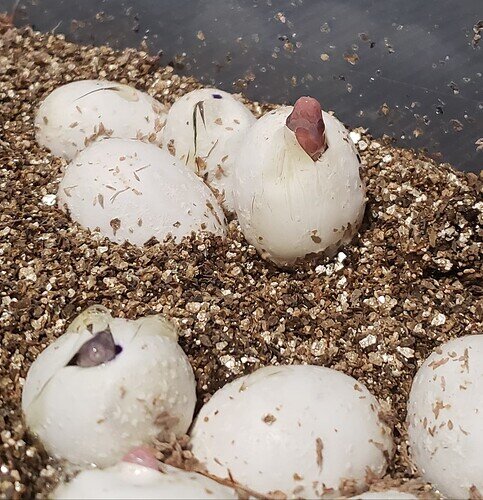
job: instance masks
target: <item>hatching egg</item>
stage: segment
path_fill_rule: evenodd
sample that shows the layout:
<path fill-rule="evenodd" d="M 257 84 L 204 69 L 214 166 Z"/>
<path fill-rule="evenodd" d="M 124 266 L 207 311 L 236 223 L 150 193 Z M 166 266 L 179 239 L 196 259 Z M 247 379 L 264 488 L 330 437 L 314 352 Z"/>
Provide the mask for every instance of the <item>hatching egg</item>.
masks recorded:
<path fill-rule="evenodd" d="M 186 355 L 178 344 L 176 328 L 162 316 L 149 316 L 134 320 L 112 317 L 107 309 L 101 306 L 90 306 L 75 319 L 64 334 L 46 348 L 33 363 L 26 378 L 22 398 L 22 407 L 28 427 L 40 438 L 49 453 L 57 458 L 64 458 L 74 464 L 106 466 L 115 463 L 132 447 L 149 442 L 154 436 L 172 433 L 180 435 L 186 432 L 191 423 L 196 400 L 194 375 Z"/>

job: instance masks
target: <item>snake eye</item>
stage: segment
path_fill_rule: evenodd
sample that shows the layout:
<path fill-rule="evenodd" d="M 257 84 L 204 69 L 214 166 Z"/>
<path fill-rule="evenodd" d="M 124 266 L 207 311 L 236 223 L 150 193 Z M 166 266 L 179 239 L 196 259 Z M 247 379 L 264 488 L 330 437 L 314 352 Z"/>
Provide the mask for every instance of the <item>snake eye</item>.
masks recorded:
<path fill-rule="evenodd" d="M 116 345 L 109 327 L 106 328 L 106 329 L 95 334 L 94 337 L 84 343 L 73 357 L 68 364 L 68 366 L 93 367 L 110 361 L 116 357 L 122 350 L 121 346 Z"/>

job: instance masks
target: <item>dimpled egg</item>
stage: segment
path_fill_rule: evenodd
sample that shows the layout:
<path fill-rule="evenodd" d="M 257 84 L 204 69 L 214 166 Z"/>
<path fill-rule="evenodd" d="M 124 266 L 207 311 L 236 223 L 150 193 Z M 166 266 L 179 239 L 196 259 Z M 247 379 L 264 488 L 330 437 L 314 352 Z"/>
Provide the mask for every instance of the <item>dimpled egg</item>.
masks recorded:
<path fill-rule="evenodd" d="M 64 458 L 74 464 L 106 466 L 116 463 L 130 448 L 147 442 L 158 434 L 174 433 L 180 435 L 186 432 L 191 422 L 196 400 L 194 375 L 187 358 L 177 342 L 177 333 L 173 325 L 161 316 L 147 316 L 134 321 L 113 317 L 103 306 L 91 306 L 75 319 L 65 333 L 45 349 L 33 363 L 27 375 L 22 396 L 22 407 L 27 425 L 40 439 L 49 453 L 56 458 Z"/>
<path fill-rule="evenodd" d="M 483 335 L 472 335 L 452 340 L 438 347 L 424 362 L 415 376 L 410 394 L 408 406 L 408 432 L 412 459 L 425 480 L 429 481 L 445 496 L 452 498 L 483 498 L 483 462 L 482 458 L 483 440 Z"/>
<path fill-rule="evenodd" d="M 169 149 L 181 162 L 193 170 L 218 192 L 226 209 L 230 211 L 234 210 L 232 188 L 233 164 L 238 153 L 237 149 L 240 140 L 251 125 L 255 122 L 255 118 L 247 108 L 242 103 L 229 93 L 216 89 L 197 89 L 179 98 L 173 105 L 169 111 L 165 127 L 163 131 L 163 145 Z"/>
<path fill-rule="evenodd" d="M 205 232 L 223 236 L 225 231 L 224 213 L 209 188 L 192 172 L 165 151 L 153 145 L 134 140 L 116 139 L 105 139 L 90 146 L 80 153 L 67 167 L 58 189 L 59 206 L 68 211 L 72 218 L 83 226 L 93 230 L 97 229 L 112 241 L 120 243 L 127 241 L 140 246 L 152 238 L 162 241 L 170 235 L 177 242 L 193 233 Z"/>
<path fill-rule="evenodd" d="M 297 366 L 273 366 L 262 368 L 250 375 L 239 378 L 223 387 L 203 406 L 192 429 L 192 451 L 211 473 L 220 477 L 231 477 L 237 482 L 263 494 L 279 491 L 290 497 L 314 498 L 324 494 L 337 494 L 346 481 L 352 481 L 360 492 L 367 488 L 366 479 L 370 476 L 382 476 L 393 447 L 390 428 L 379 418 L 379 403 L 360 382 L 338 371 L 322 367 L 301 365 Z"/>
<path fill-rule="evenodd" d="M 139 139 L 159 144 L 161 139 L 161 133 L 167 114 L 165 106 L 146 93 L 121 83 L 99 80 L 85 80 L 69 83 L 57 88 L 43 100 L 35 116 L 36 137 L 39 144 L 49 149 L 53 154 L 70 160 L 90 143 L 100 138 L 113 137 L 132 139 Z"/>

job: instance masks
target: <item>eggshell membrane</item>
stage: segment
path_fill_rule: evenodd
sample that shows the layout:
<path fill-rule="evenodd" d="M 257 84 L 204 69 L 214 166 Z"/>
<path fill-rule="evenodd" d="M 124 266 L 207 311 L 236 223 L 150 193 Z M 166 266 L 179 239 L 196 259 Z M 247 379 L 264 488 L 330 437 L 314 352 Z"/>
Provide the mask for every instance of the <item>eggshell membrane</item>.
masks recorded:
<path fill-rule="evenodd" d="M 229 93 L 216 89 L 199 89 L 188 93 L 177 100 L 170 109 L 163 133 L 163 145 L 170 148 L 181 161 L 203 178 L 224 197 L 224 207 L 230 211 L 234 211 L 232 187 L 233 164 L 238 153 L 238 144 L 248 129 L 256 120 L 250 111 L 239 101 Z M 195 150 L 194 118 L 195 105 L 203 101 L 204 123 L 198 110 L 196 117 L 196 148 Z M 204 162 L 196 162 L 196 157 L 201 158 Z M 222 98 L 213 98 L 214 94 Z"/>
<path fill-rule="evenodd" d="M 361 383 L 340 372 L 319 366 L 273 366 L 260 369 L 250 375 L 239 378 L 220 389 L 202 408 L 192 429 L 192 452 L 206 466 L 209 472 L 220 477 L 232 476 L 235 480 L 262 494 L 279 491 L 290 497 L 313 498 L 325 493 L 336 493 L 344 479 L 355 480 L 359 489 L 363 491 L 368 467 L 378 477 L 384 473 L 387 464 L 385 453 L 390 454 L 393 446 L 390 431 L 378 416 L 379 406 L 376 400 Z"/>
<path fill-rule="evenodd" d="M 359 174 L 359 161 L 353 144 L 346 129 L 335 117 L 323 112 L 323 117 L 328 148 L 315 163 L 299 145 L 294 133 L 284 124 L 293 107 L 282 107 L 263 116 L 246 134 L 241 145 L 234 167 L 233 189 L 236 212 L 243 232 L 247 240 L 258 249 L 262 256 L 280 265 L 289 265 L 309 254 L 316 253 L 334 254 L 339 246 L 349 242 L 357 231 L 363 218 L 365 203 L 365 189 Z"/>
<path fill-rule="evenodd" d="M 185 471 L 163 464 L 161 472 L 143 466 L 122 462 L 118 464 L 103 470 L 96 469 L 83 471 L 68 483 L 63 484 L 55 490 L 53 497 L 57 499 L 140 499 L 229 499 L 238 499 L 233 490 L 199 474 Z"/>
<path fill-rule="evenodd" d="M 70 83 L 57 88 L 43 100 L 35 116 L 36 137 L 39 144 L 47 148 L 55 155 L 70 160 L 91 142 L 103 137 L 116 137 L 128 139 L 141 139 L 159 144 L 161 140 L 161 132 L 166 120 L 167 112 L 165 106 L 146 93 L 120 83 L 101 80 L 84 80 Z"/>
<path fill-rule="evenodd" d="M 122 351 L 112 361 L 93 367 L 66 366 L 76 353 L 78 349 L 92 334 L 85 330 L 69 331 L 44 350 L 33 364 L 27 376 L 23 395 L 22 406 L 28 427 L 39 437 L 50 454 L 58 458 L 64 458 L 74 464 L 85 465 L 93 463 L 99 466 L 112 465 L 133 447 L 148 442 L 156 435 L 171 432 L 180 435 L 187 431 L 192 419 L 196 398 L 194 376 L 187 357 L 177 343 L 173 327 L 164 320 L 149 317 L 134 321 L 105 316 L 116 344 L 122 347 Z M 94 327 L 93 334 L 99 331 Z"/>
<path fill-rule="evenodd" d="M 463 337 L 450 341 L 436 349 L 425 361 L 418 371 L 414 379 L 408 403 L 408 428 L 411 456 L 425 480 L 429 481 L 445 496 L 451 498 L 477 498 L 477 494 L 483 495 L 483 462 L 482 458 L 483 438 L 483 334 Z"/>
<path fill-rule="evenodd" d="M 417 497 L 412 494 L 406 492 L 402 492 L 397 490 L 385 490 L 387 491 L 375 492 L 366 492 L 357 496 L 351 498 L 355 499 L 366 500 L 405 500 L 403 499 L 412 500 L 417 500 Z"/>
<path fill-rule="evenodd" d="M 59 186 L 58 199 L 61 207 L 67 209 L 73 220 L 92 230 L 99 228 L 101 234 L 118 243 L 127 241 L 140 246 L 153 237 L 163 242 L 170 234 L 177 242 L 194 232 L 209 232 L 223 237 L 225 230 L 224 214 L 211 191 L 195 174 L 182 165 L 168 153 L 153 145 L 137 141 L 118 139 L 107 139 L 93 144 L 80 153 L 67 167 Z"/>

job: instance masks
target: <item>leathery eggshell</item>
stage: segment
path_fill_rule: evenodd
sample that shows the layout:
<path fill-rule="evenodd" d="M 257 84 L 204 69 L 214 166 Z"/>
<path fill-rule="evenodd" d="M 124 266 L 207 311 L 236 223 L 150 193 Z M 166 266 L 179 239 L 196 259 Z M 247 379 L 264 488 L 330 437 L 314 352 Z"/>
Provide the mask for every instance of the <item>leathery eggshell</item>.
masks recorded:
<path fill-rule="evenodd" d="M 482 458 L 483 440 L 483 335 L 471 335 L 452 340 L 440 346 L 427 358 L 419 369 L 413 381 L 408 404 L 408 429 L 411 457 L 425 480 L 430 482 L 445 496 L 451 498 L 483 498 L 483 462 Z"/>
<path fill-rule="evenodd" d="M 417 497 L 415 495 L 397 490 L 392 489 L 378 492 L 366 492 L 359 495 L 351 498 L 361 500 L 417 500 Z"/>
<path fill-rule="evenodd" d="M 101 306 L 91 306 L 77 317 L 62 336 L 46 348 L 33 363 L 26 378 L 22 398 L 22 407 L 27 425 L 41 440 L 49 453 L 57 458 L 63 458 L 74 464 L 105 466 L 115 464 L 131 447 L 149 442 L 154 436 L 172 433 L 180 435 L 186 432 L 191 423 L 196 400 L 194 375 L 188 360 L 177 342 L 177 333 L 173 325 L 161 316 L 148 316 L 134 321 L 112 317 L 107 309 Z M 105 341 L 105 337 L 114 342 L 110 347 Z M 104 341 L 98 341 L 103 334 Z M 102 355 L 107 356 L 103 363 Z"/>
<path fill-rule="evenodd" d="M 43 100 L 35 116 L 36 137 L 39 144 L 47 148 L 55 155 L 70 160 L 80 151 L 92 142 L 100 138 L 111 137 L 130 139 L 139 139 L 159 144 L 161 140 L 161 132 L 166 120 L 167 112 L 165 106 L 146 93 L 120 83 L 101 80 L 85 80 L 69 83 L 57 88 Z"/>
<path fill-rule="evenodd" d="M 166 125 L 163 131 L 163 146 L 168 148 L 181 162 L 189 167 L 201 177 L 220 194 L 225 208 L 230 211 L 234 210 L 232 188 L 233 166 L 237 155 L 244 153 L 237 150 L 240 140 L 251 125 L 255 122 L 255 118 L 247 108 L 231 94 L 217 89 L 197 89 L 179 98 L 169 110 Z"/>
<path fill-rule="evenodd" d="M 53 496 L 57 499 L 138 499 L 204 499 L 234 499 L 238 498 L 233 490 L 197 473 L 185 471 L 162 463 L 159 471 L 133 463 L 121 462 L 104 470 L 97 469 L 81 471 L 73 480 L 58 487 Z"/>
<path fill-rule="evenodd" d="M 60 207 L 66 209 L 72 218 L 86 228 L 100 230 L 101 234 L 118 243 L 126 241 L 141 246 L 153 237 L 161 242 L 170 235 L 177 242 L 194 232 L 198 233 L 205 232 L 223 236 L 225 232 L 225 222 L 223 212 L 209 188 L 192 172 L 165 151 L 153 145 L 133 140 L 105 139 L 90 146 L 80 153 L 67 167 L 59 186 L 58 197 Z"/>
<path fill-rule="evenodd" d="M 264 258 L 282 266 L 287 266 L 312 254 L 333 255 L 341 245 L 348 243 L 357 232 L 363 217 L 365 206 L 365 189 L 359 174 L 359 162 L 354 146 L 341 122 L 329 114 L 322 112 L 327 143 L 327 148 L 316 162 L 300 146 L 293 131 L 286 126 L 287 118 L 294 108 L 290 106 L 284 106 L 263 116 L 250 129 L 241 142 L 234 166 L 233 189 L 235 208 L 244 236 L 255 247 Z"/>
<path fill-rule="evenodd" d="M 366 481 L 367 475 L 382 476 L 393 447 L 390 428 L 379 418 L 379 403 L 360 382 L 338 371 L 318 366 L 302 365 L 298 366 L 273 366 L 262 368 L 250 375 L 239 378 L 219 389 L 202 408 L 192 428 L 192 452 L 202 462 L 210 473 L 220 477 L 231 477 L 236 481 L 262 494 L 281 492 L 289 497 L 311 498 L 326 494 L 336 495 L 346 481 L 353 481 L 360 492 L 367 488 Z"/>

